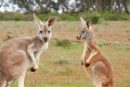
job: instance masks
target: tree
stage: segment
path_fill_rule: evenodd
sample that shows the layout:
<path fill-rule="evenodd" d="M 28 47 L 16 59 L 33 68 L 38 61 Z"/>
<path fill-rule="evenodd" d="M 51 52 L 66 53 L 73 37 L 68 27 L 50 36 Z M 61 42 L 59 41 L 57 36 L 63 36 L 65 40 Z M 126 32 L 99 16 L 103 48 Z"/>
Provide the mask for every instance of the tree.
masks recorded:
<path fill-rule="evenodd" d="M 123 2 L 122 2 L 124 6 L 125 12 L 128 13 L 129 13 L 128 6 L 128 0 L 123 0 Z"/>
<path fill-rule="evenodd" d="M 0 4 L 0 8 L 3 4 L 4 0 L 1 0 Z"/>
<path fill-rule="evenodd" d="M 60 8 L 62 11 L 63 12 L 83 12 L 92 10 L 93 11 L 95 10 L 99 12 L 105 11 L 109 11 L 110 12 L 118 10 L 119 13 L 120 11 L 120 13 L 124 11 L 124 9 L 126 13 L 129 13 L 128 5 L 130 5 L 130 3 L 127 2 L 130 2 L 130 0 L 73 0 L 75 2 L 71 5 L 68 3 L 72 0 L 56 0 L 58 1 L 56 2 L 53 0 L 10 0 L 11 3 L 16 4 L 20 7 L 18 8 L 24 9 L 28 12 L 46 13 L 54 11 L 57 12 Z M 2 1 L 3 3 L 3 0 Z"/>

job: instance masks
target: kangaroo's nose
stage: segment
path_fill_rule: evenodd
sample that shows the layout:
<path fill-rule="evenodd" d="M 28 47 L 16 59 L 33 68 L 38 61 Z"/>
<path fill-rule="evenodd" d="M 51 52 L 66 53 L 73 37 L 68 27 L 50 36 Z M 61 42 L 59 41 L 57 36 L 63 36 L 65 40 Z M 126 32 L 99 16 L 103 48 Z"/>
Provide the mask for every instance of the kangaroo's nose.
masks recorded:
<path fill-rule="evenodd" d="M 48 40 L 48 38 L 46 37 L 44 37 L 44 41 L 47 42 Z"/>
<path fill-rule="evenodd" d="M 77 40 L 80 40 L 80 36 L 77 36 Z"/>

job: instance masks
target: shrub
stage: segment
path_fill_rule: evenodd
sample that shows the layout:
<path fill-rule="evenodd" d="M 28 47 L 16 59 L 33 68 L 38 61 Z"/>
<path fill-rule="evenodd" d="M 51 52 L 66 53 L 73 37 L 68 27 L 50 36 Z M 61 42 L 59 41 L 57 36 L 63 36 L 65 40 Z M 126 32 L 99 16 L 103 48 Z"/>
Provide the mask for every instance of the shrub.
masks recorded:
<path fill-rule="evenodd" d="M 85 19 L 90 20 L 91 20 L 93 24 L 101 23 L 101 17 L 100 13 L 96 12 L 91 12 L 93 13 L 86 13 L 85 18 Z"/>
<path fill-rule="evenodd" d="M 73 21 L 79 20 L 79 14 L 77 13 L 63 13 L 65 14 L 61 14 L 59 17 L 60 20 L 64 20 Z"/>
<path fill-rule="evenodd" d="M 116 21 L 121 20 L 130 20 L 130 15 L 129 14 L 121 13 L 123 14 L 115 13 L 103 12 L 102 14 L 102 18 L 104 18 L 106 20 L 112 20 Z"/>
<path fill-rule="evenodd" d="M 103 40 L 99 40 L 98 43 L 99 47 L 101 47 L 105 45 L 105 41 Z"/>
<path fill-rule="evenodd" d="M 69 40 L 65 39 L 66 40 L 57 40 L 56 43 L 57 47 L 58 46 L 66 48 L 64 47 L 70 47 L 71 46 L 71 42 Z"/>

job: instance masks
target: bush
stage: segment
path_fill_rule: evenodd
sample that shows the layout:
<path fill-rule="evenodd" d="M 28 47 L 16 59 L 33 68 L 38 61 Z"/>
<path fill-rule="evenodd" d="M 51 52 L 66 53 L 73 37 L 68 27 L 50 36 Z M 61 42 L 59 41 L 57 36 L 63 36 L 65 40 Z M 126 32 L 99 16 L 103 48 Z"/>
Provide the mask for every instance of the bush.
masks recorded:
<path fill-rule="evenodd" d="M 50 17 L 54 16 L 58 17 L 58 20 L 61 21 L 76 21 L 78 20 L 79 22 L 80 18 L 79 20 L 80 16 L 81 16 L 87 20 L 91 20 L 93 24 L 101 23 L 102 19 L 107 20 L 112 20 L 116 21 L 121 20 L 130 20 L 130 15 L 128 14 L 123 13 L 121 14 L 114 12 L 116 13 L 112 13 L 105 11 L 101 13 L 97 12 L 88 12 L 80 13 L 82 12 L 78 13 L 79 12 L 75 13 L 77 12 L 73 13 L 72 12 L 68 13 L 61 14 L 55 13 L 50 13 L 52 12 L 45 14 L 35 14 L 42 20 L 46 20 Z M 22 21 L 30 21 L 34 20 L 33 17 L 32 13 L 28 13 L 24 14 L 18 13 L 4 12 L 6 13 L 0 13 L 0 20 L 7 20 Z"/>
<path fill-rule="evenodd" d="M 93 21 L 91 22 L 94 24 L 96 24 L 101 22 L 101 14 L 97 12 L 93 12 L 89 13 L 86 13 L 85 17 L 83 17 L 87 20 Z"/>
<path fill-rule="evenodd" d="M 101 47 L 105 45 L 105 41 L 103 40 L 102 40 L 98 41 L 99 48 L 100 47 Z"/>
<path fill-rule="evenodd" d="M 104 18 L 106 20 L 118 21 L 119 20 L 130 20 L 130 15 L 129 14 L 121 13 L 123 14 L 115 13 L 103 12 L 102 14 L 102 18 Z"/>
<path fill-rule="evenodd" d="M 57 40 L 56 43 L 57 46 L 64 47 L 64 48 L 69 47 L 71 46 L 71 42 L 69 40 L 65 39 L 66 40 Z"/>
<path fill-rule="evenodd" d="M 63 20 L 74 21 L 79 20 L 79 14 L 77 13 L 66 13 L 59 16 L 60 21 L 61 20 Z"/>

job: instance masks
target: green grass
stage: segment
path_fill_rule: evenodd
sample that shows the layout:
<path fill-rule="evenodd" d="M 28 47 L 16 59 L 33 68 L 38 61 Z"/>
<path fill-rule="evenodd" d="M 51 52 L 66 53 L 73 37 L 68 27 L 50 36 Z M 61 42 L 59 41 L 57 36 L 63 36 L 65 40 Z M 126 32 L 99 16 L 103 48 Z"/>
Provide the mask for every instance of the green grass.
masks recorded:
<path fill-rule="evenodd" d="M 70 47 L 71 47 L 71 42 L 69 40 L 65 39 L 66 40 L 56 40 L 56 46 L 65 47 L 63 48 Z"/>

